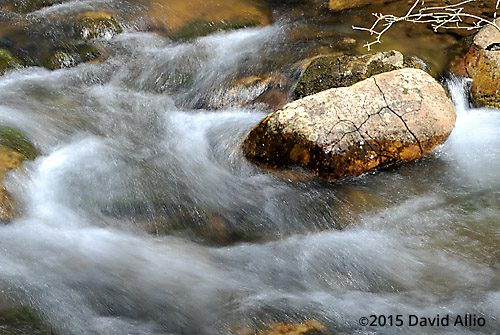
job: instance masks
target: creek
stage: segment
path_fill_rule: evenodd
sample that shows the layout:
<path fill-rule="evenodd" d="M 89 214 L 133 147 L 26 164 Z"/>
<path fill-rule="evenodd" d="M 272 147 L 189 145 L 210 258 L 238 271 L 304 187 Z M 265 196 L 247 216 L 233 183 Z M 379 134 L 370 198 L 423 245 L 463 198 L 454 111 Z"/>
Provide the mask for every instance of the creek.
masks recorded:
<path fill-rule="evenodd" d="M 11 171 L 4 182 L 7 189 L 16 197 L 22 216 L 0 227 L 0 304 L 27 306 L 38 312 L 57 334 L 230 334 L 232 329 L 257 326 L 274 321 L 319 320 L 335 334 L 370 334 L 381 328 L 359 326 L 358 319 L 374 314 L 427 317 L 474 314 L 487 320 L 484 327 L 384 327 L 383 334 L 492 334 L 500 328 L 500 112 L 495 110 L 469 108 L 465 93 L 466 82 L 454 78 L 445 81 L 458 111 L 457 125 L 447 142 L 425 159 L 331 184 L 299 169 L 265 171 L 244 160 L 239 145 L 252 127 L 270 111 L 262 107 L 204 109 L 199 106 L 214 87 L 242 74 L 261 73 L 277 68 L 295 79 L 298 72 L 291 66 L 308 52 L 305 47 L 292 56 L 282 55 L 297 43 L 288 39 L 291 22 L 282 19 L 270 25 L 217 33 L 184 42 L 175 42 L 153 33 L 128 30 L 104 43 L 114 52 L 105 62 L 52 71 L 37 67 L 23 68 L 0 76 L 0 124 L 21 129 L 41 153 L 34 161 L 24 161 L 22 171 Z M 36 12 L 41 16 L 94 5 L 92 1 L 75 1 Z"/>

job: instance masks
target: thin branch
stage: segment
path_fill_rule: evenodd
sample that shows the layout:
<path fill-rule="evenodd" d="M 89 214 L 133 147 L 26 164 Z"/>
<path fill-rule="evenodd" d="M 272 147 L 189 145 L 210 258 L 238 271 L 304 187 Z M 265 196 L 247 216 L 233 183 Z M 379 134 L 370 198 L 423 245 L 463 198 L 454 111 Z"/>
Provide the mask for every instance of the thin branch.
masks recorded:
<path fill-rule="evenodd" d="M 375 36 L 374 40 L 364 45 L 369 50 L 374 44 L 381 43 L 381 39 L 384 33 L 388 31 L 393 25 L 399 22 L 405 22 L 425 24 L 430 24 L 436 33 L 439 29 L 459 29 L 474 30 L 479 29 L 487 25 L 491 25 L 500 31 L 500 26 L 496 23 L 497 13 L 500 6 L 500 0 L 497 0 L 492 21 L 466 12 L 464 12 L 464 5 L 477 1 L 478 0 L 465 0 L 454 4 L 442 6 L 426 7 L 421 8 L 416 11 L 419 4 L 424 6 L 424 0 L 416 0 L 404 16 L 398 16 L 387 14 L 377 13 L 373 13 L 376 19 L 372 26 L 369 28 L 352 26 L 352 29 L 366 31 L 370 33 L 370 35 Z M 464 22 L 467 18 L 471 22 Z"/>

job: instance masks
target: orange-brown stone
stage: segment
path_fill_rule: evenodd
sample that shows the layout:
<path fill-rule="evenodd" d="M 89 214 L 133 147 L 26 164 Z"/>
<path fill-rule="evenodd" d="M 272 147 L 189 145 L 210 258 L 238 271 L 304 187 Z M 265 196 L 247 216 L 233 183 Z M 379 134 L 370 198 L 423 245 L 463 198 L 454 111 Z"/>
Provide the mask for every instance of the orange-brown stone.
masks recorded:
<path fill-rule="evenodd" d="M 500 108 L 500 31 L 495 27 L 490 25 L 483 28 L 477 33 L 469 50 L 462 61 L 451 69 L 453 73 L 471 78 L 473 80 L 471 86 L 471 98 L 476 106 L 486 106 L 496 108 Z M 495 22 L 500 23 L 499 19 Z"/>

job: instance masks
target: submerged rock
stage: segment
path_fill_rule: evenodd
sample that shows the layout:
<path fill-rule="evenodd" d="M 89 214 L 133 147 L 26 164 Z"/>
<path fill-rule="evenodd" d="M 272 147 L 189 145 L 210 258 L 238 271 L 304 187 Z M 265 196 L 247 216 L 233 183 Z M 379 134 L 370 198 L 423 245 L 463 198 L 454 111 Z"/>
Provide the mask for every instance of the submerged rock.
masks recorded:
<path fill-rule="evenodd" d="M 203 36 L 215 31 L 222 30 L 242 28 L 244 27 L 269 24 L 270 10 L 265 2 L 260 0 L 210 0 L 206 1 L 196 0 L 154 0 L 149 3 L 149 8 L 148 12 L 149 24 L 152 30 L 165 32 L 170 37 L 176 39 L 185 39 L 199 36 Z"/>
<path fill-rule="evenodd" d="M 277 167 L 299 165 L 308 168 L 318 175 L 331 180 L 336 180 L 350 176 L 357 176 L 379 167 L 394 163 L 418 159 L 430 153 L 432 149 L 444 141 L 453 129 L 456 117 L 454 106 L 442 86 L 427 73 L 416 69 L 403 69 L 376 75 L 349 87 L 335 88 L 312 95 L 288 104 L 264 118 L 250 133 L 243 142 L 243 153 L 250 160 L 268 167 Z"/>
<path fill-rule="evenodd" d="M 481 29 L 476 35 L 469 50 L 462 61 L 450 70 L 456 74 L 468 77 L 472 79 L 471 90 L 471 98 L 476 106 L 486 106 L 496 108 L 500 108 L 500 31 L 493 26 L 489 25 Z M 500 19 L 495 22 L 500 24 Z"/>
<path fill-rule="evenodd" d="M 249 27 L 257 26 L 261 23 L 259 21 L 252 19 L 246 19 L 239 21 L 227 21 L 223 20 L 219 21 L 212 21 L 201 19 L 198 19 L 191 21 L 174 32 L 170 33 L 169 37 L 175 40 L 183 40 L 192 38 L 197 37 L 205 36 L 217 31 L 230 30 L 235 29 L 239 29 Z"/>
<path fill-rule="evenodd" d="M 390 2 L 390 0 L 355 0 L 329 0 L 328 5 L 329 9 L 333 11 L 341 11 L 347 9 L 365 6 L 370 5 L 378 5 Z"/>
<path fill-rule="evenodd" d="M 260 76 L 250 76 L 228 83 L 217 89 L 213 89 L 208 93 L 206 104 L 208 108 L 217 108 L 240 107 L 253 104 L 262 104 L 273 110 L 282 106 L 290 99 L 289 92 L 291 85 L 285 77 L 279 74 L 273 73 Z"/>
<path fill-rule="evenodd" d="M 324 56 L 313 59 L 307 67 L 297 84 L 295 91 L 296 98 L 300 98 L 323 91 L 330 88 L 350 86 L 360 81 L 368 78 L 376 74 L 387 72 L 408 67 L 422 69 L 422 64 L 415 60 L 404 56 L 402 53 L 395 50 L 360 56 Z"/>

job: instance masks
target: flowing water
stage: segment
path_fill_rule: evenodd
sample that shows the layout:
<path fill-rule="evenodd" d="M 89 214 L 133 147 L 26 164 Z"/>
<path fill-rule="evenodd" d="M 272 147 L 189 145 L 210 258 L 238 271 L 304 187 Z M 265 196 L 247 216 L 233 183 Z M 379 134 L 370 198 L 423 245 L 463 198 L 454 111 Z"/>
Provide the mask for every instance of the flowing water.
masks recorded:
<path fill-rule="evenodd" d="M 299 169 L 279 172 L 264 171 L 244 160 L 239 145 L 248 132 L 269 111 L 261 106 L 205 110 L 198 107 L 212 88 L 241 74 L 269 71 L 274 65 L 294 78 L 293 62 L 301 58 L 300 49 L 291 62 L 272 63 L 290 46 L 286 36 L 291 23 L 280 20 L 272 25 L 219 33 L 181 43 L 154 34 L 129 30 L 104 43 L 115 51 L 105 62 L 52 71 L 36 67 L 17 70 L 0 77 L 0 124 L 15 127 L 26 133 L 40 152 L 37 160 L 23 163 L 23 171 L 11 172 L 5 181 L 6 188 L 16 197 L 22 216 L 0 229 L 0 303 L 27 306 L 38 312 L 57 334 L 228 334 L 236 328 L 259 327 L 268 322 L 314 319 L 326 325 L 333 334 L 494 334 L 500 327 L 500 114 L 498 110 L 470 109 L 464 95 L 464 83 L 455 79 L 446 82 L 458 110 L 457 125 L 448 141 L 428 158 L 339 183 L 327 183 Z M 407 316 L 431 317 L 448 315 L 453 320 L 468 313 L 485 319 L 485 326 L 408 327 Z M 405 325 L 398 327 L 362 327 L 357 320 L 372 315 L 404 315 Z M 42 16 L 107 2 L 75 1 L 35 13 Z M 170 73 L 181 73 L 189 82 L 170 82 Z"/>

